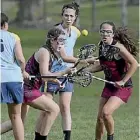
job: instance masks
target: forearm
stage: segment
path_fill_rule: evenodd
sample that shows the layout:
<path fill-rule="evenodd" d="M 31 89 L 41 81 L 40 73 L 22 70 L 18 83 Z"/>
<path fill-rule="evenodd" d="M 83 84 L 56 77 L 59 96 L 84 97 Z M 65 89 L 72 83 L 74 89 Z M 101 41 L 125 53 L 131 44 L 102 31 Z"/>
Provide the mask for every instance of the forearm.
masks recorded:
<path fill-rule="evenodd" d="M 25 59 L 24 58 L 19 60 L 18 61 L 22 72 L 26 71 L 25 70 L 25 66 L 26 64 L 25 63 Z"/>
<path fill-rule="evenodd" d="M 78 58 L 71 56 L 64 56 L 66 57 L 62 57 L 63 61 L 69 63 L 74 63 L 79 60 L 78 59 Z"/>
<path fill-rule="evenodd" d="M 43 76 L 51 76 L 52 77 L 52 76 L 56 77 L 60 77 L 66 74 L 66 71 L 60 71 L 62 72 L 57 72 L 52 73 L 50 72 L 40 74 Z M 48 81 L 57 82 L 57 84 L 59 80 L 57 78 L 41 78 L 45 81 Z"/>
<path fill-rule="evenodd" d="M 94 66 L 90 66 L 85 69 L 85 71 L 88 71 L 92 73 L 98 72 L 102 71 L 102 67 L 100 66 L 96 66 L 92 65 Z"/>
<path fill-rule="evenodd" d="M 98 72 L 103 70 L 101 66 L 99 61 L 94 61 L 94 64 L 92 64 L 88 67 L 84 70 L 86 70 L 92 73 Z"/>
<path fill-rule="evenodd" d="M 60 77 L 66 74 L 67 73 L 65 69 L 64 71 L 57 72 L 53 72 L 53 73 L 49 71 L 47 72 L 43 72 L 42 71 L 41 76 L 51 76 L 49 77 L 53 76 L 57 76 Z"/>
<path fill-rule="evenodd" d="M 96 61 L 97 57 L 91 57 L 93 58 L 88 58 L 85 60 L 89 63 L 94 64 L 95 60 L 96 62 L 97 60 Z"/>
<path fill-rule="evenodd" d="M 129 69 L 125 76 L 122 80 L 125 84 L 132 76 L 135 72 L 138 66 L 138 63 L 136 62 L 132 64 L 131 64 Z"/>

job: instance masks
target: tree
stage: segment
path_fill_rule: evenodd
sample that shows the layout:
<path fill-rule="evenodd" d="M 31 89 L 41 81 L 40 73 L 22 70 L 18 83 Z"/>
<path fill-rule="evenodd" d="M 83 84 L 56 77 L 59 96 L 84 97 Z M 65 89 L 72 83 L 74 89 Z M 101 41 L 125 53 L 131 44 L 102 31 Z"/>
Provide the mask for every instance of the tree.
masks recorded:
<path fill-rule="evenodd" d="M 128 4 L 131 5 L 139 5 L 139 0 L 128 0 Z"/>
<path fill-rule="evenodd" d="M 95 30 L 96 24 L 96 0 L 92 0 L 92 30 Z"/>
<path fill-rule="evenodd" d="M 21 23 L 26 20 L 28 21 L 32 21 L 36 19 L 35 18 L 36 8 L 40 6 L 40 2 L 42 1 L 36 0 L 18 0 L 18 9 L 19 9 L 17 13 L 17 15 L 15 21 L 19 23 Z"/>
<path fill-rule="evenodd" d="M 125 26 L 127 26 L 127 12 L 128 14 L 127 9 L 127 0 L 120 0 L 121 4 L 121 19 L 123 28 Z"/>

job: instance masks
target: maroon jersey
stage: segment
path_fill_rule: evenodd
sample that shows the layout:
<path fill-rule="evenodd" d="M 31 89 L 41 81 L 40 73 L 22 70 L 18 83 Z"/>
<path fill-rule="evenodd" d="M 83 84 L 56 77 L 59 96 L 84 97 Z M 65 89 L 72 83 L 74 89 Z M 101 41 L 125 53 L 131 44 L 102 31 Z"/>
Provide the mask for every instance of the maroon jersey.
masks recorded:
<path fill-rule="evenodd" d="M 29 59 L 26 65 L 25 69 L 28 74 L 29 72 L 29 75 L 40 76 L 41 75 L 39 69 L 39 63 L 35 60 L 34 53 Z M 24 87 L 26 88 L 33 89 L 31 88 L 38 89 L 41 87 L 41 86 L 43 82 L 41 78 L 34 78 L 36 79 L 26 80 L 24 83 Z M 49 65 L 49 71 L 52 65 L 53 60 L 54 56 L 53 58 L 51 54 Z"/>
<path fill-rule="evenodd" d="M 99 56 L 103 56 L 101 57 L 100 58 L 100 64 L 103 70 L 105 75 L 105 79 L 109 81 L 113 81 L 113 82 L 122 80 L 123 78 L 126 74 L 128 70 L 128 65 L 125 60 L 121 57 L 120 57 L 118 53 L 111 56 L 109 58 L 105 57 L 105 53 L 106 55 L 110 48 L 110 47 L 114 47 L 112 46 L 107 46 L 107 49 L 106 46 L 101 42 L 100 41 L 99 48 Z M 131 79 L 129 79 L 124 86 L 127 87 L 132 87 L 132 83 Z M 105 86 L 111 88 L 116 88 L 113 85 L 106 83 Z M 116 41 L 113 41 L 111 45 L 115 45 L 116 43 Z"/>

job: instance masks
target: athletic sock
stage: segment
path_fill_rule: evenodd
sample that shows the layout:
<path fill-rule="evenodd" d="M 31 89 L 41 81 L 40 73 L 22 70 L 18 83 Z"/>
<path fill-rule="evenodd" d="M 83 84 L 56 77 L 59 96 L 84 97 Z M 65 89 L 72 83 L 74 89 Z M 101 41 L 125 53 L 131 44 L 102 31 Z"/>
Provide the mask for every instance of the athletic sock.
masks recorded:
<path fill-rule="evenodd" d="M 44 136 L 40 135 L 40 139 L 37 140 L 47 140 L 47 136 Z"/>
<path fill-rule="evenodd" d="M 35 132 L 35 139 L 33 140 L 38 140 L 40 135 L 38 132 Z"/>
<path fill-rule="evenodd" d="M 114 134 L 110 135 L 107 134 L 107 140 L 114 140 Z"/>
<path fill-rule="evenodd" d="M 35 140 L 47 140 L 47 136 L 43 136 L 39 134 L 41 133 L 35 132 L 35 133 Z"/>
<path fill-rule="evenodd" d="M 64 140 L 70 140 L 71 132 L 71 130 L 65 130 L 64 132 L 63 130 L 64 136 Z"/>

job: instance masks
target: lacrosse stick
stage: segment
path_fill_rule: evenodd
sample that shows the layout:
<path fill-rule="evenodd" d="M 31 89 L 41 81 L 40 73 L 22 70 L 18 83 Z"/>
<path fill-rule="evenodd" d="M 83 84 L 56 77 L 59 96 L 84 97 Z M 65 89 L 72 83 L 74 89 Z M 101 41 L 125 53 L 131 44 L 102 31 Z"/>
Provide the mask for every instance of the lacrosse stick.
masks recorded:
<path fill-rule="evenodd" d="M 103 79 L 92 75 L 92 78 L 100 81 L 114 85 L 116 84 L 114 82 Z"/>
<path fill-rule="evenodd" d="M 42 78 L 55 79 L 59 79 L 64 78 L 63 82 L 61 84 L 62 87 L 64 83 L 68 80 L 68 81 L 76 83 L 84 87 L 88 86 L 92 81 L 92 75 L 88 72 L 82 71 L 83 67 L 81 68 L 77 71 L 71 74 L 67 74 L 62 76 L 43 76 L 39 75 L 35 76 L 31 75 L 29 78 L 29 80 L 37 78 Z M 71 68 L 77 68 L 75 67 L 79 64 L 79 60 L 78 62 Z"/>
<path fill-rule="evenodd" d="M 96 50 L 96 45 L 94 44 L 88 44 L 83 46 L 79 49 L 79 53 L 80 52 L 78 56 L 80 59 L 86 59 L 92 57 L 93 57 L 93 52 L 97 51 Z"/>
<path fill-rule="evenodd" d="M 96 59 L 96 60 L 101 58 L 104 57 L 107 59 L 111 60 L 115 54 L 119 53 L 120 49 L 114 46 L 110 45 L 106 45 L 104 48 L 104 50 L 102 54 L 103 55 L 101 55 L 97 58 Z"/>
<path fill-rule="evenodd" d="M 87 87 L 92 81 L 92 77 L 91 73 L 83 71 L 83 69 L 87 67 L 88 66 L 85 66 L 81 68 L 72 74 L 69 74 L 65 77 L 60 86 L 63 86 L 64 85 L 66 81 L 73 83 L 75 83 L 81 85 L 83 87 Z M 77 68 L 75 67 L 79 64 L 80 60 L 76 63 L 75 64 L 72 68 Z M 60 88 L 55 92 L 56 93 L 60 91 Z"/>

